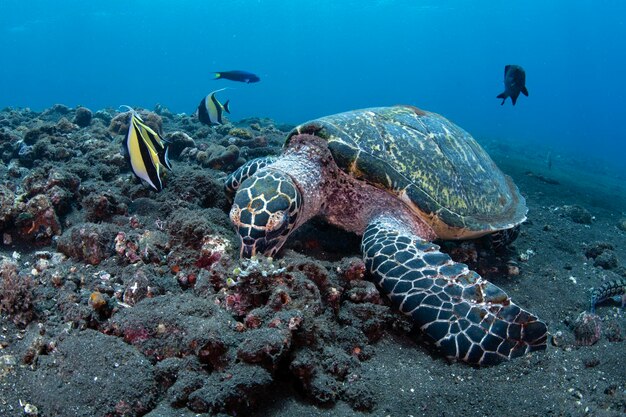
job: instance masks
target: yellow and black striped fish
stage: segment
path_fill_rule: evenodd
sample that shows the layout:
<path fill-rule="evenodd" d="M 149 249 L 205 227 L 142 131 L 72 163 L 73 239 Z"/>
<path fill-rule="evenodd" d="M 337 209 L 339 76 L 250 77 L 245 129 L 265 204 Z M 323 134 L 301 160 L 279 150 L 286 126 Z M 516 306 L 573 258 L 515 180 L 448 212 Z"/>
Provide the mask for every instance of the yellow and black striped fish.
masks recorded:
<path fill-rule="evenodd" d="M 130 162 L 133 173 L 139 178 L 145 181 L 157 191 L 163 190 L 163 185 L 161 177 L 162 173 L 161 167 L 171 170 L 172 167 L 168 155 L 168 143 L 156 132 L 144 123 L 137 112 L 131 109 L 131 118 L 128 131 L 125 142 L 125 146 Z"/>
<path fill-rule="evenodd" d="M 221 89 L 212 92 L 202 99 L 197 109 L 197 113 L 199 121 L 210 126 L 218 124 L 223 124 L 222 116 L 224 111 L 230 114 L 229 106 L 229 99 L 222 105 L 215 96 L 216 93 L 225 89 Z"/>

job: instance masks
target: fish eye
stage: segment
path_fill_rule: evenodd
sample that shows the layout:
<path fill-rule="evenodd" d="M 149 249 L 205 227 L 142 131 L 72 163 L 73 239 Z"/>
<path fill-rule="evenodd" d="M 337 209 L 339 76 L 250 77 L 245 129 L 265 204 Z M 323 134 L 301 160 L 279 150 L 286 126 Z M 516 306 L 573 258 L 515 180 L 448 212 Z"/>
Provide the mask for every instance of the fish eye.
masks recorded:
<path fill-rule="evenodd" d="M 239 205 L 234 204 L 231 209 L 229 215 L 231 220 L 235 225 L 239 225 L 240 223 L 240 219 L 241 209 L 237 206 Z"/>
<path fill-rule="evenodd" d="M 284 211 L 278 211 L 271 214 L 268 221 L 266 225 L 267 230 L 269 231 L 273 231 L 278 229 L 281 228 L 286 221 L 287 217 Z"/>

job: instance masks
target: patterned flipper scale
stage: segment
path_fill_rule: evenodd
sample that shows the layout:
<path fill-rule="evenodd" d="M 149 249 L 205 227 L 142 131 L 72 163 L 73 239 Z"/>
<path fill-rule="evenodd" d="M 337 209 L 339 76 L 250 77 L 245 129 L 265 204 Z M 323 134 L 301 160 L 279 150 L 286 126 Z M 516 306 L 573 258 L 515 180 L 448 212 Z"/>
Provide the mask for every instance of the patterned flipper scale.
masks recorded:
<path fill-rule="evenodd" d="M 260 169 L 272 164 L 277 159 L 273 156 L 268 156 L 266 157 L 257 158 L 247 162 L 227 177 L 224 186 L 227 194 L 233 196 L 243 181 L 251 176 Z"/>
<path fill-rule="evenodd" d="M 385 222 L 375 221 L 369 225 L 363 236 L 362 247 L 365 263 L 375 282 L 401 312 L 410 316 L 425 334 L 429 336 L 448 358 L 455 358 L 472 364 L 489 365 L 520 356 L 528 352 L 546 349 L 547 326 L 533 315 L 514 304 L 503 290 L 487 281 L 463 264 L 454 262 L 449 256 L 439 251 L 439 247 L 416 236 L 402 233 Z"/>

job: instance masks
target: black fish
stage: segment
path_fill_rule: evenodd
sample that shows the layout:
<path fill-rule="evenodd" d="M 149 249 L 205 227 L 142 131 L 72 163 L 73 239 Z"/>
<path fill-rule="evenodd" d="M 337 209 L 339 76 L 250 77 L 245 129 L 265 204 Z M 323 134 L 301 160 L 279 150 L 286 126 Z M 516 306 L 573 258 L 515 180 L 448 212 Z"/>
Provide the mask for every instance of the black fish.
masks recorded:
<path fill-rule="evenodd" d="M 497 96 L 497 98 L 503 98 L 501 105 L 505 103 L 506 98 L 510 97 L 514 106 L 521 91 L 521 93 L 528 97 L 528 91 L 525 85 L 525 71 L 521 66 L 515 65 L 507 65 L 505 68 L 505 74 L 504 79 L 505 91 Z"/>
<path fill-rule="evenodd" d="M 252 73 L 244 71 L 236 70 L 231 71 L 225 71 L 215 72 L 215 79 L 227 79 L 232 81 L 236 81 L 250 83 L 260 82 L 260 77 Z"/>

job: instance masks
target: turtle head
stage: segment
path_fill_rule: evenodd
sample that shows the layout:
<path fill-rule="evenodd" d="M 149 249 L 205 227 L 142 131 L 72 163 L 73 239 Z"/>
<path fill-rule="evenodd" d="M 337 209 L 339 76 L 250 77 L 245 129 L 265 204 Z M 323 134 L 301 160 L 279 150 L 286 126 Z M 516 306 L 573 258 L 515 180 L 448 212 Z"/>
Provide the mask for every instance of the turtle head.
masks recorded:
<path fill-rule="evenodd" d="M 263 170 L 244 180 L 237 190 L 230 213 L 230 219 L 237 229 L 241 240 L 241 257 L 250 257 L 260 253 L 268 256 L 274 256 L 282 246 L 291 232 L 295 229 L 296 223 L 302 204 L 302 198 L 297 186 L 288 175 L 272 170 Z"/>

